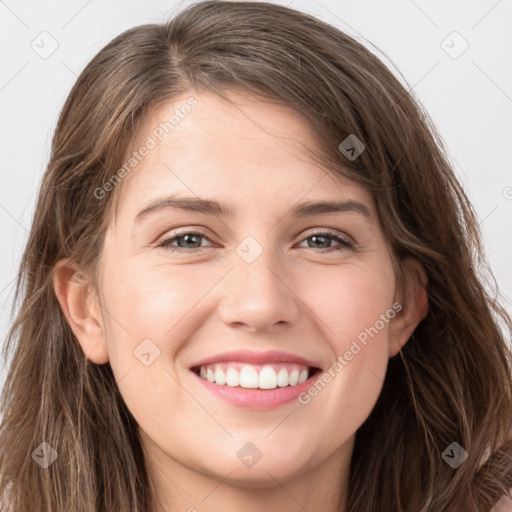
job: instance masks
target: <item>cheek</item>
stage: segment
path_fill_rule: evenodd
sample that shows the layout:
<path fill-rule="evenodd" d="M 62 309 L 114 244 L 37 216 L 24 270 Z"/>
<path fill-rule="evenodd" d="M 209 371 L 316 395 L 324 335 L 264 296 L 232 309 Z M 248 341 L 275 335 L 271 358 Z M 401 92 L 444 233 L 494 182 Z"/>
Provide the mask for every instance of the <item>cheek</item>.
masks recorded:
<path fill-rule="evenodd" d="M 156 342 L 173 340 L 172 332 L 188 312 L 192 310 L 200 298 L 208 292 L 219 278 L 211 272 L 204 275 L 197 268 L 193 269 L 177 266 L 166 268 L 163 265 L 149 268 L 135 266 L 131 268 L 125 268 L 119 267 L 111 273 L 106 296 L 106 301 L 119 316 L 126 331 L 131 332 L 131 338 L 138 337 L 154 337 Z"/>
<path fill-rule="evenodd" d="M 322 322 L 317 322 L 337 354 L 341 354 L 350 348 L 351 341 L 355 339 L 361 334 L 360 339 L 364 338 L 364 333 L 378 322 L 377 327 L 381 339 L 386 337 L 389 322 L 382 323 L 381 318 L 391 309 L 394 295 L 394 279 L 391 268 L 381 264 L 377 272 L 372 268 L 359 265 L 346 265 L 334 269 L 324 270 L 309 282 L 321 283 L 317 286 L 304 286 L 301 296 L 315 315 Z"/>
<path fill-rule="evenodd" d="M 394 294 L 394 279 L 391 267 L 381 266 L 377 273 L 369 269 L 348 265 L 339 269 L 330 276 L 317 280 L 324 285 L 309 289 L 307 302 L 320 320 L 315 324 L 323 330 L 324 338 L 329 342 L 332 355 L 332 363 L 300 400 L 303 404 L 325 414 L 329 410 L 332 439 L 343 438 L 348 432 L 356 430 L 365 420 L 373 408 L 382 388 L 388 361 L 388 341 L 389 323 L 396 314 L 392 307 Z"/>
<path fill-rule="evenodd" d="M 129 268 L 129 259 L 124 266 L 113 267 L 104 284 L 104 297 L 109 326 L 107 333 L 110 364 L 124 400 L 139 424 L 150 429 L 157 416 L 164 416 L 170 411 L 186 406 L 187 393 L 180 393 L 180 387 L 174 379 L 177 377 L 174 362 L 179 351 L 201 325 L 199 315 L 203 317 L 206 313 L 200 301 L 221 277 L 209 274 L 202 276 L 194 270 L 176 266 L 172 268 L 159 267 Z M 169 426 L 174 422 L 173 418 L 167 418 Z"/>
<path fill-rule="evenodd" d="M 105 272 L 104 297 L 107 325 L 107 340 L 111 365 L 117 377 L 132 369 L 138 369 L 144 361 L 137 360 L 141 354 L 151 354 L 144 359 L 152 361 L 150 368 L 157 368 L 159 373 L 173 360 L 182 346 L 200 326 L 209 313 L 204 310 L 208 294 L 225 273 L 226 268 L 202 270 L 197 266 L 159 265 L 153 266 L 131 265 L 128 258 L 124 264 L 110 266 L 110 272 Z"/>

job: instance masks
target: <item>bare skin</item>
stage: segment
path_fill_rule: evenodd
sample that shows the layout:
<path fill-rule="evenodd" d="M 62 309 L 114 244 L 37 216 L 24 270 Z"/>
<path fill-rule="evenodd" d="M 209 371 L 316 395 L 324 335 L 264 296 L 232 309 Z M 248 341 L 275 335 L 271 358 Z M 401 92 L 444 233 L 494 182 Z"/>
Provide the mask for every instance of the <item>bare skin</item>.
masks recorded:
<path fill-rule="evenodd" d="M 407 341 L 426 311 L 425 276 L 420 264 L 410 259 L 402 264 L 411 278 L 408 290 L 397 289 L 392 264 L 371 194 L 352 181 L 333 177 L 309 158 L 297 142 L 314 143 L 304 121 L 290 108 L 232 92 L 238 108 L 215 95 L 191 91 L 159 109 L 147 122 L 133 148 L 138 148 L 158 123 L 193 94 L 199 103 L 123 180 L 116 218 L 108 227 L 100 265 L 99 290 L 78 285 L 69 261 L 61 261 L 54 286 L 64 312 L 84 352 L 94 364 L 110 363 L 125 401 L 139 426 L 160 511 L 239 512 L 283 511 L 344 512 L 346 504 L 349 469 L 355 433 L 369 415 L 381 391 L 388 361 Z M 325 371 L 352 347 L 359 333 L 372 326 L 398 302 L 402 308 L 358 351 L 324 388 L 306 404 L 295 401 L 271 410 L 243 409 L 214 397 L 188 368 L 200 359 L 225 351 L 243 349 L 257 351 L 280 350 L 312 360 Z M 173 194 L 217 201 L 236 208 L 232 217 L 167 208 L 152 212 L 136 223 L 137 214 L 154 200 Z M 299 202 L 343 200 L 361 203 L 372 214 L 369 218 L 356 209 L 294 218 L 290 212 Z M 134 350 L 147 338 L 161 353 L 148 367 L 134 356 Z M 263 456 L 250 468 L 236 455 L 246 443 L 253 443 Z M 200 232 L 205 236 L 172 242 L 178 253 L 157 244 L 176 236 L 178 232 Z M 262 253 L 250 264 L 236 252 L 240 245 Z M 353 244 L 351 248 L 330 237 L 312 240 L 311 236 L 327 230 Z M 251 246 L 242 245 L 251 236 Z"/>

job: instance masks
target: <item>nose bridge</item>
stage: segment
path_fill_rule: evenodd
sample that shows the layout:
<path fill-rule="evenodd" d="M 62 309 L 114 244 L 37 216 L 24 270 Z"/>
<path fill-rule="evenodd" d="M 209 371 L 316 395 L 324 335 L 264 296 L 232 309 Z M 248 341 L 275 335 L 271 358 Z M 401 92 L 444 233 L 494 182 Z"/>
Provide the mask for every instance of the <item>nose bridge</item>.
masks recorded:
<path fill-rule="evenodd" d="M 283 284 L 277 276 L 282 272 L 281 259 L 278 252 L 274 250 L 276 245 L 269 242 L 271 236 L 261 237 L 257 240 L 255 236 L 249 235 L 236 247 L 235 251 L 237 256 L 234 261 L 235 271 L 242 284 L 241 290 L 255 287 L 262 294 L 268 294 L 275 295 L 280 294 Z"/>
<path fill-rule="evenodd" d="M 287 286 L 283 270 L 282 259 L 274 247 L 266 247 L 253 236 L 247 236 L 236 248 L 233 257 L 233 269 L 229 274 L 228 296 L 224 298 L 222 309 L 225 323 L 242 323 L 260 330 L 280 322 L 292 322 L 298 311 L 298 307 L 292 293 Z M 268 241 L 271 237 L 264 238 Z"/>

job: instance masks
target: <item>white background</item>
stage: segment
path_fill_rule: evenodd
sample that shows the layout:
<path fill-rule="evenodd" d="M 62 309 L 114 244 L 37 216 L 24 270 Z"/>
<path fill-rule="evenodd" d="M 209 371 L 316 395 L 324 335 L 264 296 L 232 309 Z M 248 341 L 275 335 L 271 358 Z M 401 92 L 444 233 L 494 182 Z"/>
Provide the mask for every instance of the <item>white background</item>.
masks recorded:
<path fill-rule="evenodd" d="M 399 79 L 416 94 L 433 119 L 448 147 L 454 167 L 477 211 L 490 264 L 511 313 L 512 277 L 510 266 L 512 251 L 512 175 L 510 168 L 512 157 L 512 0 L 449 1 L 401 0 L 384 2 L 365 0 L 288 0 L 275 2 L 314 14 L 360 40 L 397 72 L 386 58 L 391 60 L 404 77 Z M 190 2 L 134 0 L 99 1 L 33 1 L 0 0 L 0 120 L 2 149 L 0 171 L 0 344 L 4 340 L 9 324 L 15 277 L 31 223 L 38 187 L 48 159 L 51 139 L 59 112 L 71 87 L 84 66 L 104 45 L 121 32 L 138 24 L 163 21 Z M 46 37 L 46 49 L 50 48 L 48 36 L 39 36 L 45 30 L 58 42 L 58 49 L 45 60 L 32 49 L 31 44 L 42 46 L 41 38 Z M 443 48 L 442 43 L 452 46 L 452 53 L 462 49 L 463 41 L 452 35 L 446 39 L 455 30 L 470 44 L 466 51 L 454 59 Z M 0 369 L 0 389 L 5 377 L 5 370 Z M 364 41 L 362 37 L 374 44 L 384 55 Z"/>

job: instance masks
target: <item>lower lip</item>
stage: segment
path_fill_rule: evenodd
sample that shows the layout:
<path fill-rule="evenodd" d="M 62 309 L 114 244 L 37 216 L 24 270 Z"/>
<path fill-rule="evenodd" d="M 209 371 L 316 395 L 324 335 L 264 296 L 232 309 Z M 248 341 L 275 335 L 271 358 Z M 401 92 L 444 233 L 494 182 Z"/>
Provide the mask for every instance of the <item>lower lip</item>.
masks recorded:
<path fill-rule="evenodd" d="M 295 400 L 301 393 L 306 391 L 318 378 L 319 371 L 302 383 L 294 386 L 279 387 L 274 389 L 264 390 L 251 388 L 233 387 L 225 385 L 218 385 L 207 380 L 203 379 L 194 372 L 191 372 L 202 384 L 206 389 L 216 396 L 233 405 L 244 408 L 259 410 L 268 410 L 277 408 Z"/>

